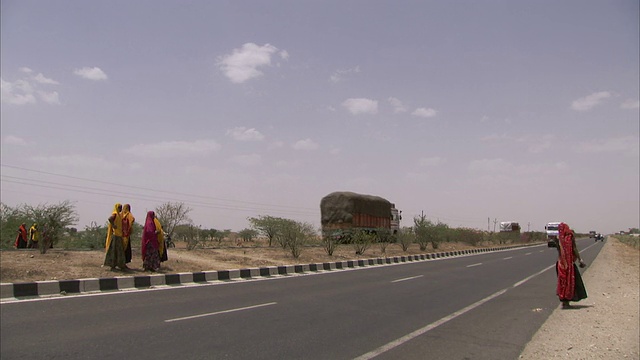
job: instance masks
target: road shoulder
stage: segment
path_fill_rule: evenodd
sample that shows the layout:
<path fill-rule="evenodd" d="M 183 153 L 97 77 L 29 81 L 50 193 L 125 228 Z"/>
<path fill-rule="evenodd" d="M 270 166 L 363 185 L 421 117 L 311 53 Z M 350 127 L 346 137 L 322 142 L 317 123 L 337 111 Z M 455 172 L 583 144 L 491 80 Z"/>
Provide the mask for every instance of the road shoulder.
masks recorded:
<path fill-rule="evenodd" d="M 578 303 L 576 309 L 562 310 L 559 306 L 536 333 L 520 355 L 519 359 L 601 359 L 620 358 L 639 359 L 639 295 L 640 267 L 639 262 L 640 252 L 619 242 L 613 238 L 609 237 L 599 254 L 583 276 L 589 297 Z"/>

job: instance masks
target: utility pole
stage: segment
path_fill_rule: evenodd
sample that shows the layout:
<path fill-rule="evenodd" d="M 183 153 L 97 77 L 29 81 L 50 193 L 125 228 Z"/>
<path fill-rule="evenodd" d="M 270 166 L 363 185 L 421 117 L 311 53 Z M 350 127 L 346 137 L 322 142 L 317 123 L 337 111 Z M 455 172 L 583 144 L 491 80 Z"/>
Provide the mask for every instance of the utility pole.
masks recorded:
<path fill-rule="evenodd" d="M 487 231 L 490 232 L 490 217 L 488 217 L 488 227 Z"/>
<path fill-rule="evenodd" d="M 496 226 L 497 222 L 497 218 L 494 218 L 494 225 L 493 232 L 495 233 Z"/>
<path fill-rule="evenodd" d="M 528 227 L 527 232 L 530 232 L 530 222 L 528 222 Z"/>

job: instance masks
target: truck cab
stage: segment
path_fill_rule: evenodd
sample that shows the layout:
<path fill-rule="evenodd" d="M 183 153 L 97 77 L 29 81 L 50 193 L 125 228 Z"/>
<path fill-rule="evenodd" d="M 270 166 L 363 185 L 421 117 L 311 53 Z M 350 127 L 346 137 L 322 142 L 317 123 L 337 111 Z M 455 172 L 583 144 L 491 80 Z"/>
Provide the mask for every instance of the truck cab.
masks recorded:
<path fill-rule="evenodd" d="M 562 222 L 549 222 L 545 227 L 545 228 L 547 235 L 547 239 L 551 240 L 556 239 L 558 239 L 559 233 L 559 224 Z"/>
<path fill-rule="evenodd" d="M 395 204 L 391 204 L 391 214 L 390 229 L 392 234 L 397 234 L 400 228 L 400 220 L 402 219 L 401 214 L 402 212 L 395 208 Z"/>

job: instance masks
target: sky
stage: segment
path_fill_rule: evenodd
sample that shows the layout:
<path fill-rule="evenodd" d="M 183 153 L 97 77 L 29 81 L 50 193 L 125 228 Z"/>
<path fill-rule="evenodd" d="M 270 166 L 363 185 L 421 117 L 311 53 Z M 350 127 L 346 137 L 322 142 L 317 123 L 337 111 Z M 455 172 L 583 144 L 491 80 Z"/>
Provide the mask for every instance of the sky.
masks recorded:
<path fill-rule="evenodd" d="M 131 203 L 133 214 L 142 222 L 147 212 L 166 202 L 181 202 L 191 208 L 189 216 L 195 226 L 238 231 L 251 226 L 247 218 L 269 215 L 320 225 L 320 200 L 327 194 L 340 190 L 382 196 L 402 211 L 402 226 L 410 226 L 417 214 L 457 227 L 492 230 L 503 221 L 519 222 L 523 230 L 543 231 L 546 222 L 563 221 L 580 232 L 611 233 L 640 226 L 639 1 L 382 1 L 378 0 L 278 1 L 196 1 L 160 0 L 60 1 L 1 0 L 1 202 L 10 206 L 72 202 L 79 216 L 77 227 L 105 223 L 115 203 Z"/>

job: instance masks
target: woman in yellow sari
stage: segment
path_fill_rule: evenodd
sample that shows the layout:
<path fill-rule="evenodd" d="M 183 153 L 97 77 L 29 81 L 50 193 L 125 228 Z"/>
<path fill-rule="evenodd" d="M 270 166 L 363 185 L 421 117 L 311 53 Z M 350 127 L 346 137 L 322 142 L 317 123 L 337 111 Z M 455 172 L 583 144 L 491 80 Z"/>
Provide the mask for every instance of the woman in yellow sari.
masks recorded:
<path fill-rule="evenodd" d="M 154 216 L 154 221 L 158 235 L 159 250 L 160 260 L 162 262 L 167 261 L 167 250 L 165 245 L 164 236 L 164 232 L 161 224 L 157 217 Z"/>
<path fill-rule="evenodd" d="M 104 265 L 110 267 L 112 271 L 117 267 L 124 269 L 126 268 L 125 259 L 125 254 L 123 244 L 123 224 L 121 212 L 122 210 L 122 205 L 118 203 L 114 205 L 114 209 L 111 215 L 108 219 L 108 225 L 106 241 L 106 253 Z"/>
<path fill-rule="evenodd" d="M 131 209 L 130 204 L 124 204 L 122 210 L 123 232 L 123 245 L 125 253 L 125 267 L 127 267 L 126 264 L 130 263 L 132 259 L 132 255 L 130 238 L 132 233 L 133 228 L 133 224 L 135 221 L 135 217 L 131 213 Z"/>

